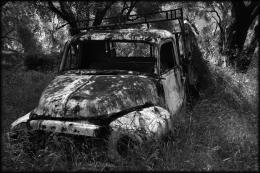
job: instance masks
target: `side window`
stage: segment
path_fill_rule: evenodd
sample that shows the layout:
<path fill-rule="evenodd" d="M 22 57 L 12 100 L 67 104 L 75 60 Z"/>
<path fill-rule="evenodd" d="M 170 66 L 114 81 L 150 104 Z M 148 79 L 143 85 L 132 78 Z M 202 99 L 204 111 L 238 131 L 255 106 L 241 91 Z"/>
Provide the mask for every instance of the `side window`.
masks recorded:
<path fill-rule="evenodd" d="M 77 69 L 79 64 L 79 45 L 70 45 L 70 48 L 69 48 L 66 60 L 65 68 L 66 70 L 73 69 Z"/>
<path fill-rule="evenodd" d="M 172 42 L 167 42 L 169 43 L 166 43 L 161 46 L 160 53 L 160 61 L 161 71 L 162 73 L 166 72 L 176 66 L 175 56 Z"/>

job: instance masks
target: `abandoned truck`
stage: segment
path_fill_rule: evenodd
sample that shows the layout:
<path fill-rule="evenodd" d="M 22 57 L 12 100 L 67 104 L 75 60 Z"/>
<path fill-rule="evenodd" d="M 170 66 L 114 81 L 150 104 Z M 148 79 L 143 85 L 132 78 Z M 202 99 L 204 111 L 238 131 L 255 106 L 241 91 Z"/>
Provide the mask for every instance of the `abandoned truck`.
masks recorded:
<path fill-rule="evenodd" d="M 168 31 L 159 29 L 94 29 L 83 32 L 75 36 L 66 43 L 59 69 L 59 74 L 45 89 L 42 94 L 38 105 L 34 110 L 12 123 L 11 130 L 22 124 L 27 124 L 27 128 L 31 131 L 44 131 L 58 133 L 95 137 L 104 135 L 104 130 L 108 132 L 109 146 L 112 151 L 117 149 L 118 142 L 122 138 L 127 138 L 141 142 L 144 138 L 157 138 L 172 130 L 174 117 L 182 108 L 185 104 L 185 79 L 181 63 L 179 47 L 175 35 Z"/>

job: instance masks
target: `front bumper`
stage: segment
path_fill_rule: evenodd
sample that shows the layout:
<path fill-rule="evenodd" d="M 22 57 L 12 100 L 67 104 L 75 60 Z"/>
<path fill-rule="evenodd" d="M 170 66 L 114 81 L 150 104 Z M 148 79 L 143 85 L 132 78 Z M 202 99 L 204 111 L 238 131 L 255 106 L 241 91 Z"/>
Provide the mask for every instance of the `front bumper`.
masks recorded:
<path fill-rule="evenodd" d="M 102 130 L 103 130 L 102 126 L 95 125 L 90 123 L 86 121 L 71 121 L 51 120 L 31 120 L 30 117 L 30 113 L 29 113 L 24 116 L 19 118 L 14 122 L 11 125 L 11 130 L 18 128 L 22 124 L 26 124 L 28 130 L 41 130 L 56 133 L 60 133 L 76 135 L 80 135 L 93 137 L 97 137 L 101 131 Z"/>
<path fill-rule="evenodd" d="M 62 133 L 67 134 L 80 135 L 87 136 L 96 137 L 98 131 L 101 127 L 97 125 L 91 124 L 87 122 L 74 122 L 68 121 L 48 120 L 30 120 L 28 123 L 30 130 L 41 130 L 56 133 Z"/>

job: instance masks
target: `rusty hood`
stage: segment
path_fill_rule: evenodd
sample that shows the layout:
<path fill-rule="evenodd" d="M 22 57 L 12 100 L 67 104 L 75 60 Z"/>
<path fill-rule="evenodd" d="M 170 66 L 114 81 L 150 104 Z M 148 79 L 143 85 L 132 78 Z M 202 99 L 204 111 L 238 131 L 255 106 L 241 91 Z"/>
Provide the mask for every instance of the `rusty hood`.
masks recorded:
<path fill-rule="evenodd" d="M 47 87 L 42 94 L 38 107 L 34 108 L 33 114 L 38 116 L 59 117 L 66 117 L 70 118 L 77 117 L 89 117 L 108 116 L 111 114 L 115 113 L 140 105 L 148 103 L 157 104 L 159 103 L 159 98 L 155 84 L 154 79 L 145 75 L 125 74 L 110 75 L 108 74 L 82 74 L 68 73 L 57 76 Z"/>

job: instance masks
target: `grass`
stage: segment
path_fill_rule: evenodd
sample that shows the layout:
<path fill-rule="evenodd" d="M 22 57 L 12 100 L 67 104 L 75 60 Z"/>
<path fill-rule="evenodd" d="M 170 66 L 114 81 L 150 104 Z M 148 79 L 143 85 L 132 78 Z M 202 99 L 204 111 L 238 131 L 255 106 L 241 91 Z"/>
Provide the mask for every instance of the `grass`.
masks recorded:
<path fill-rule="evenodd" d="M 14 71 L 8 71 L 3 69 L 2 74 L 2 84 L 1 82 L 2 90 L 2 122 L 5 122 L 2 127 L 5 129 L 7 129 L 10 123 L 19 117 L 27 113 L 37 106 L 41 93 L 48 83 L 52 80 L 54 76 L 52 73 L 46 74 L 40 72 L 34 71 L 28 71 L 26 72 L 22 70 Z"/>
<path fill-rule="evenodd" d="M 252 69 L 251 68 L 249 73 L 244 73 L 236 72 L 233 68 L 229 67 L 223 68 L 216 66 L 210 66 L 211 72 L 212 70 L 213 77 L 218 88 L 218 91 L 222 93 L 226 96 L 233 99 L 238 105 L 240 107 L 242 106 L 245 111 L 247 108 L 251 108 L 248 110 L 256 112 L 257 114 L 258 108 L 258 84 L 258 68 Z"/>
<path fill-rule="evenodd" d="M 145 142 L 127 161 L 115 162 L 107 157 L 105 141 L 99 140 L 84 139 L 85 143 L 79 142 L 83 139 L 77 139 L 65 136 L 52 135 L 48 137 L 47 143 L 43 148 L 38 147 L 34 153 L 30 152 L 30 147 L 23 147 L 31 145 L 26 135 L 21 136 L 21 143 L 11 144 L 7 137 L 8 129 L 12 121 L 28 112 L 37 105 L 41 93 L 43 89 L 54 76 L 50 73 L 46 74 L 34 71 L 19 71 L 12 73 L 9 71 L 3 71 L 2 77 L 2 169 L 10 171 L 50 171 L 61 170 L 65 171 L 92 170 L 102 171 L 125 170 L 157 170 L 190 171 L 218 171 L 222 170 L 227 171 L 259 171 L 258 164 L 257 117 L 255 113 L 234 108 L 226 99 L 223 92 L 217 91 L 201 98 L 192 111 L 189 111 L 184 115 L 176 117 L 175 128 L 175 132 L 168 135 L 160 141 L 155 141 Z M 40 139 L 47 139 L 44 136 Z"/>

